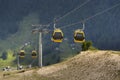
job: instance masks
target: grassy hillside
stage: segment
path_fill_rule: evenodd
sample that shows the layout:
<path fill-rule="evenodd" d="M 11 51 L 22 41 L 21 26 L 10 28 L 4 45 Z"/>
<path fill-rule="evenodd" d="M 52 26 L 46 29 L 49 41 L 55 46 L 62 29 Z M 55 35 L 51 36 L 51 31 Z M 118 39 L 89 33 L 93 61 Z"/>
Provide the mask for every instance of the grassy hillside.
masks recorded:
<path fill-rule="evenodd" d="M 21 79 L 28 80 L 120 80 L 120 52 L 112 51 L 87 51 L 85 52 L 80 52 L 82 53 L 78 55 L 65 61 L 61 63 L 45 67 L 38 69 L 27 71 L 26 72 L 14 75 L 9 75 L 9 76 L 4 78 L 4 80 L 23 80 Z"/>

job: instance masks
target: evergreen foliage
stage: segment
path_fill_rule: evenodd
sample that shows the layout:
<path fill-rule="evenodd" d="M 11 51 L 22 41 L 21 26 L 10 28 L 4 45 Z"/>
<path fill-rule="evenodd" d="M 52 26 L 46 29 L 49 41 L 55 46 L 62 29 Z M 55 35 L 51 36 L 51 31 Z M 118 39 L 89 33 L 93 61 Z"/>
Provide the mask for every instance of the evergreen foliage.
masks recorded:
<path fill-rule="evenodd" d="M 87 50 L 92 46 L 92 42 L 90 41 L 85 41 L 82 45 L 82 51 L 86 51 Z"/>
<path fill-rule="evenodd" d="M 1 58 L 4 60 L 8 59 L 7 58 L 7 52 L 5 50 L 2 54 Z"/>

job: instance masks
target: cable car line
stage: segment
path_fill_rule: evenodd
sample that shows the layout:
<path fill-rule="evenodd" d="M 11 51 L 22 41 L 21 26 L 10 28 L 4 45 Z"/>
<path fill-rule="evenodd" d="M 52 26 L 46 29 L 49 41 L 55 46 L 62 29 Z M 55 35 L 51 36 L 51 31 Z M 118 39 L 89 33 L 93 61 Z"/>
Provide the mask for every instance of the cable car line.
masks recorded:
<path fill-rule="evenodd" d="M 90 0 L 85 1 L 84 3 L 70 11 L 70 12 L 67 13 L 63 16 L 58 19 L 56 19 L 57 22 L 64 18 L 65 17 L 69 15 L 82 7 L 87 4 Z"/>
<path fill-rule="evenodd" d="M 95 14 L 95 15 L 89 17 L 83 20 L 79 21 L 75 23 L 69 24 L 61 27 L 59 28 L 64 28 L 69 27 L 74 25 L 79 24 L 83 22 L 85 22 L 93 18 L 106 12 L 114 8 L 119 6 L 120 4 L 120 3 L 117 4 L 104 10 Z"/>
<path fill-rule="evenodd" d="M 86 21 L 91 19 L 95 17 L 104 13 L 114 8 L 119 6 L 120 4 L 120 3 L 117 4 L 104 10 L 100 12 L 99 12 L 92 16 L 85 19 L 84 21 L 86 22 Z"/>
<path fill-rule="evenodd" d="M 117 4 L 102 11 L 97 13 L 94 15 L 87 18 L 76 23 L 73 23 L 66 26 L 65 26 L 59 28 L 64 28 L 74 25 L 81 23 L 83 24 L 83 28 L 82 29 L 78 29 L 74 31 L 74 42 L 81 43 L 85 42 L 85 35 L 83 30 L 85 29 L 85 23 L 86 21 L 91 19 L 106 12 L 120 5 L 120 3 L 118 4 Z"/>
<path fill-rule="evenodd" d="M 58 19 L 54 19 L 54 27 L 53 25 L 54 30 L 53 31 L 51 40 L 54 42 L 58 42 L 59 43 L 63 41 L 64 34 L 63 33 L 61 29 L 62 28 L 71 27 L 69 26 L 75 25 L 81 23 L 82 23 L 83 27 L 82 29 L 78 29 L 74 31 L 74 42 L 78 42 L 81 43 L 85 42 L 85 34 L 83 30 L 85 29 L 85 23 L 86 21 L 91 19 L 106 12 L 114 8 L 119 6 L 120 4 L 119 2 L 118 4 L 117 4 L 102 11 L 95 14 L 94 15 L 80 21 L 75 23 L 69 24 L 65 26 L 57 28 L 56 27 L 56 22 L 60 20 L 71 13 L 80 8 L 78 8 L 78 7 L 74 9 L 70 12 L 65 15 L 57 20 Z M 88 0 L 87 2 L 82 5 L 84 5 L 89 1 L 91 0 Z"/>
<path fill-rule="evenodd" d="M 75 8 L 69 12 L 68 12 L 64 15 L 61 17 L 57 19 L 56 18 L 56 22 L 60 21 L 61 20 L 72 13 L 79 9 L 88 3 L 90 0 L 85 1 L 83 4 L 82 4 Z M 54 23 L 53 20 L 52 22 L 48 23 L 48 25 L 52 25 L 50 24 Z M 48 28 L 50 26 L 45 27 Z"/>
<path fill-rule="evenodd" d="M 56 22 L 57 22 L 69 15 L 82 7 L 87 4 L 90 0 L 85 1 L 84 3 L 77 7 L 72 10 L 61 17 L 57 19 L 56 18 Z M 45 27 L 47 28 L 50 27 L 51 24 L 54 23 L 53 21 L 47 24 L 49 25 Z M 32 26 L 36 26 L 36 25 L 32 25 Z M 39 25 L 37 25 L 37 26 L 41 26 Z"/>

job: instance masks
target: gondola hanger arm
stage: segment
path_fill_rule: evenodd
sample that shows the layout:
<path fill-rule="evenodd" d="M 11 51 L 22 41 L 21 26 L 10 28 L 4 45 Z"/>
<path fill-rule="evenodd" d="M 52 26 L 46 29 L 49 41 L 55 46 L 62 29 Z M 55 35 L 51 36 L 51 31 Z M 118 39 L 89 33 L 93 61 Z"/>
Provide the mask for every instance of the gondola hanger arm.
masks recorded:
<path fill-rule="evenodd" d="M 85 28 L 85 21 L 82 21 L 82 26 L 83 26 L 82 30 L 86 29 Z"/>

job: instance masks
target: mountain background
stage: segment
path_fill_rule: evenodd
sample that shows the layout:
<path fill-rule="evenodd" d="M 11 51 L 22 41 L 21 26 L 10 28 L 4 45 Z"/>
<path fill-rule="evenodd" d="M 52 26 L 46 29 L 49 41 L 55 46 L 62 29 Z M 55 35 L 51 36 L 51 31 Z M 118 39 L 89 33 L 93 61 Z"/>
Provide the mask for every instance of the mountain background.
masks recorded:
<path fill-rule="evenodd" d="M 34 27 L 30 26 L 33 24 L 47 24 L 51 22 L 53 22 L 54 18 L 59 18 L 61 17 L 78 6 L 85 2 L 86 0 L 36 0 L 0 0 L 0 51 L 1 55 L 6 52 L 7 53 L 17 53 L 19 50 L 25 43 L 30 42 L 32 46 L 28 46 L 24 49 L 26 49 L 28 53 L 30 53 L 32 49 L 36 48 L 37 50 L 38 46 L 38 34 L 32 34 L 31 32 Z M 94 43 L 92 44 L 99 49 L 106 50 L 120 50 L 120 6 L 106 12 L 87 21 L 86 24 L 85 30 L 86 40 L 90 40 Z M 43 47 L 44 59 L 53 59 L 52 63 L 59 62 L 61 58 L 63 58 L 69 55 L 70 56 L 75 54 L 72 53 L 76 53 L 81 50 L 80 49 L 80 45 L 73 42 L 73 31 L 79 28 L 82 28 L 82 24 L 78 24 L 67 28 L 62 29 L 65 35 L 65 40 L 60 44 L 51 42 L 51 34 L 53 33 L 43 35 Z M 120 3 L 120 0 L 99 0 L 101 1 L 95 0 L 90 0 L 87 4 L 69 15 L 63 18 L 58 22 L 57 21 L 57 26 L 58 28 L 66 25 L 80 21 L 96 14 L 97 13 L 102 11 L 116 4 Z M 51 24 L 48 29 L 54 30 L 53 29 L 53 24 Z M 47 64 L 50 64 L 50 62 L 45 62 L 45 60 L 43 61 Z M 57 60 L 54 60 L 55 56 Z M 27 62 L 29 62 L 30 58 L 29 58 Z M 47 55 L 49 56 L 44 56 Z"/>

